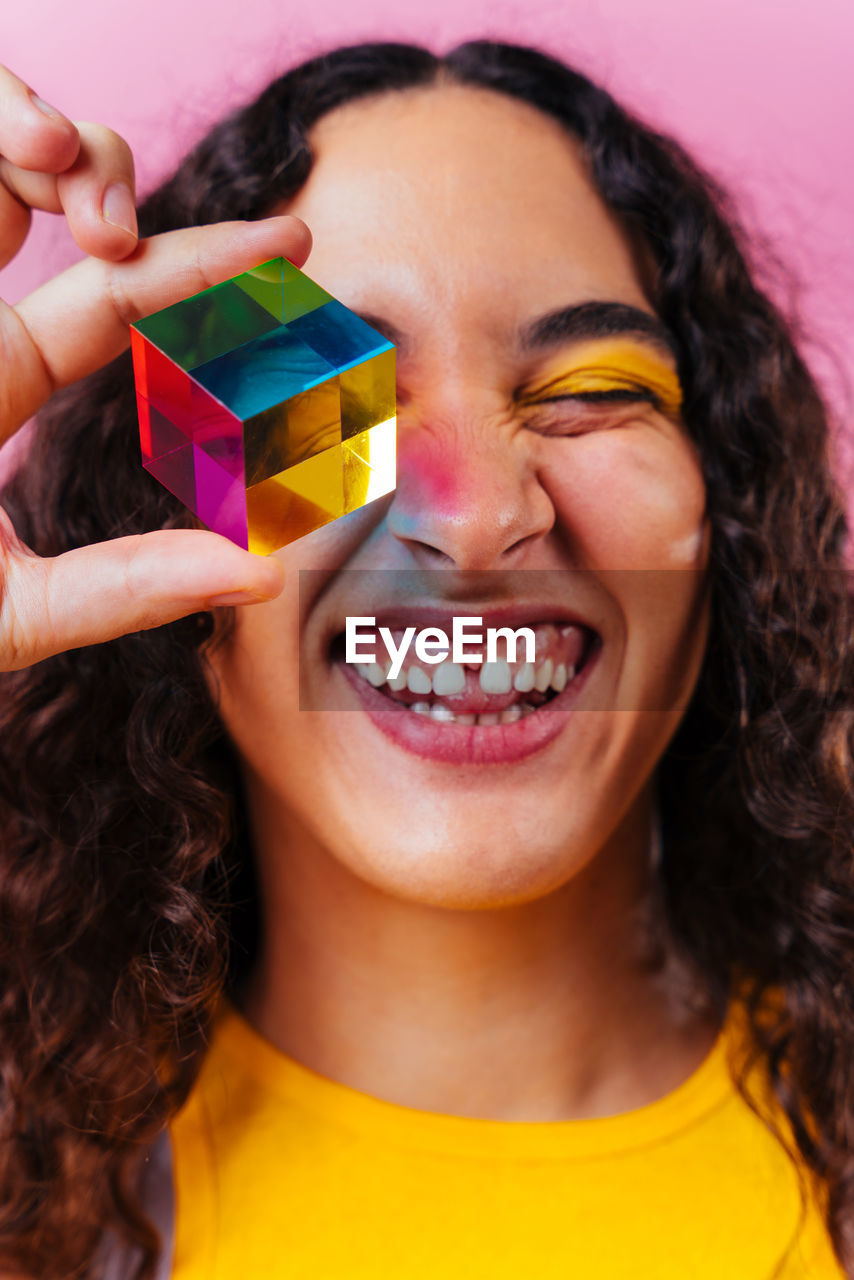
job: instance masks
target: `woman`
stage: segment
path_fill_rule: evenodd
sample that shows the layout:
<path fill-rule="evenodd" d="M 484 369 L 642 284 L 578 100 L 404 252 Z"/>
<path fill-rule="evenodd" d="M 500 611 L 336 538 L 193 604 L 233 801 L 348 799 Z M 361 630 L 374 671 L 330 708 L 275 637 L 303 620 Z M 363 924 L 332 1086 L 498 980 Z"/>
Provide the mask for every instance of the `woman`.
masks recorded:
<path fill-rule="evenodd" d="M 140 211 L 142 243 L 114 185 L 132 174 L 120 141 L 83 134 L 84 164 L 75 168 L 72 126 L 39 112 L 11 81 L 5 179 L 23 203 L 60 203 L 92 259 L 20 306 L 6 410 L 10 430 L 49 393 L 119 354 L 128 321 L 282 252 L 301 265 L 314 235 L 308 273 L 396 342 L 398 367 L 398 489 L 261 561 L 204 531 L 140 469 L 129 357 L 57 395 L 42 415 L 27 465 L 5 492 L 7 563 L 3 753 L 3 1257 L 39 1277 L 84 1274 L 112 1237 L 138 1248 L 139 1276 L 152 1274 L 159 1242 L 137 1182 L 141 1151 L 169 1149 L 176 1193 L 174 1276 L 384 1275 L 852 1276 L 852 643 L 843 565 L 844 514 L 828 470 L 825 410 L 782 319 L 751 281 L 721 195 L 673 143 L 639 126 L 590 82 L 534 51 L 475 42 L 439 59 L 417 48 L 378 45 L 335 52 L 291 72 L 215 130 Z M 460 668 L 436 686 L 408 662 L 406 689 L 341 661 L 346 618 L 364 615 L 397 630 L 467 617 L 536 631 L 535 688 L 519 662 Z M 107 224 L 93 214 L 107 187 Z"/>

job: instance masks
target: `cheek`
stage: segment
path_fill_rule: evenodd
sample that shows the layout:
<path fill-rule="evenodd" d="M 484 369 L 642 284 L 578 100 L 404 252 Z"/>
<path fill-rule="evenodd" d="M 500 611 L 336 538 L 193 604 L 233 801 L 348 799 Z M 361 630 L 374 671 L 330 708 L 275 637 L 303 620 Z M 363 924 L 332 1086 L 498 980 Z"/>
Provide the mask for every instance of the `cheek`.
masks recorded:
<path fill-rule="evenodd" d="M 613 598 L 622 616 L 624 643 L 614 655 L 616 706 L 631 713 L 664 712 L 668 718 L 683 709 L 695 682 L 705 645 L 707 626 L 705 589 L 709 542 L 705 487 L 698 459 L 691 443 L 677 430 L 646 426 L 545 443 L 556 445 L 544 482 L 549 484 L 558 519 L 573 560 L 594 571 Z"/>
<path fill-rule="evenodd" d="M 699 462 L 691 443 L 679 432 L 643 427 L 593 433 L 572 439 L 543 441 L 548 454 L 540 475 L 550 493 L 562 531 L 589 567 L 605 569 L 698 569 L 704 566 L 707 548 L 705 488 Z"/>

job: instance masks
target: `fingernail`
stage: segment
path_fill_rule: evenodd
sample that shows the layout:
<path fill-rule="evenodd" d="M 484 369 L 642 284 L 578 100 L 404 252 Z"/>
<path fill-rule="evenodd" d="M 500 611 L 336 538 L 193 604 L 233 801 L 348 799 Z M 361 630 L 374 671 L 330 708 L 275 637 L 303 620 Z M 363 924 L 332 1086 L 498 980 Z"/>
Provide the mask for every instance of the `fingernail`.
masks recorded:
<path fill-rule="evenodd" d="M 34 106 L 44 114 L 52 118 L 64 119 L 64 115 L 31 91 L 30 96 Z"/>
<path fill-rule="evenodd" d="M 128 185 L 123 182 L 117 182 L 110 185 L 105 191 L 102 202 L 102 218 L 111 225 L 121 228 L 136 238 L 138 232 L 138 228 L 134 198 Z"/>
<path fill-rule="evenodd" d="M 266 602 L 269 597 L 246 591 L 236 591 L 211 597 L 207 602 L 210 607 L 248 604 Z"/>

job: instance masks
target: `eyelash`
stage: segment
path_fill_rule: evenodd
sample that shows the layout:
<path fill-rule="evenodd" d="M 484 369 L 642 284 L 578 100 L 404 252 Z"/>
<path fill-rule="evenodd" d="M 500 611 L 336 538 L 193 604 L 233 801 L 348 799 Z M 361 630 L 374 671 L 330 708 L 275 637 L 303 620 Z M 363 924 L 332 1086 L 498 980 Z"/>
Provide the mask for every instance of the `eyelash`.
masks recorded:
<path fill-rule="evenodd" d="M 650 390 L 640 388 L 633 390 L 626 388 L 616 388 L 609 390 L 578 392 L 561 396 L 547 397 L 532 403 L 537 404 L 543 404 L 578 401 L 585 403 L 646 402 L 660 408 L 660 402 L 657 396 Z"/>
<path fill-rule="evenodd" d="M 526 407 L 534 412 L 543 406 L 547 413 L 550 406 L 573 405 L 605 408 L 609 405 L 648 404 L 654 409 L 660 411 L 661 407 L 659 398 L 648 388 L 638 387 L 637 389 L 621 388 L 553 396 L 531 401 Z"/>

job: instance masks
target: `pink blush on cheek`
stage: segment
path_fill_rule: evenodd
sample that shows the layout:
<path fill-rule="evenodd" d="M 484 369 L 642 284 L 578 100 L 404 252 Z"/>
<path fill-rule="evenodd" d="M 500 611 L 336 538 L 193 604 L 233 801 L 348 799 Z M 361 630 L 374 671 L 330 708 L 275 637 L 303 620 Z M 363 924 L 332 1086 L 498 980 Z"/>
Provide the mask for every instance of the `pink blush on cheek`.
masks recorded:
<path fill-rule="evenodd" d="M 440 447 L 434 442 L 410 445 L 405 454 L 405 469 L 399 464 L 398 489 L 405 489 L 410 484 L 417 488 L 421 502 L 433 512 L 452 513 L 458 504 L 461 487 L 458 481 L 456 469 L 459 464 L 459 457 L 442 455 Z"/>

